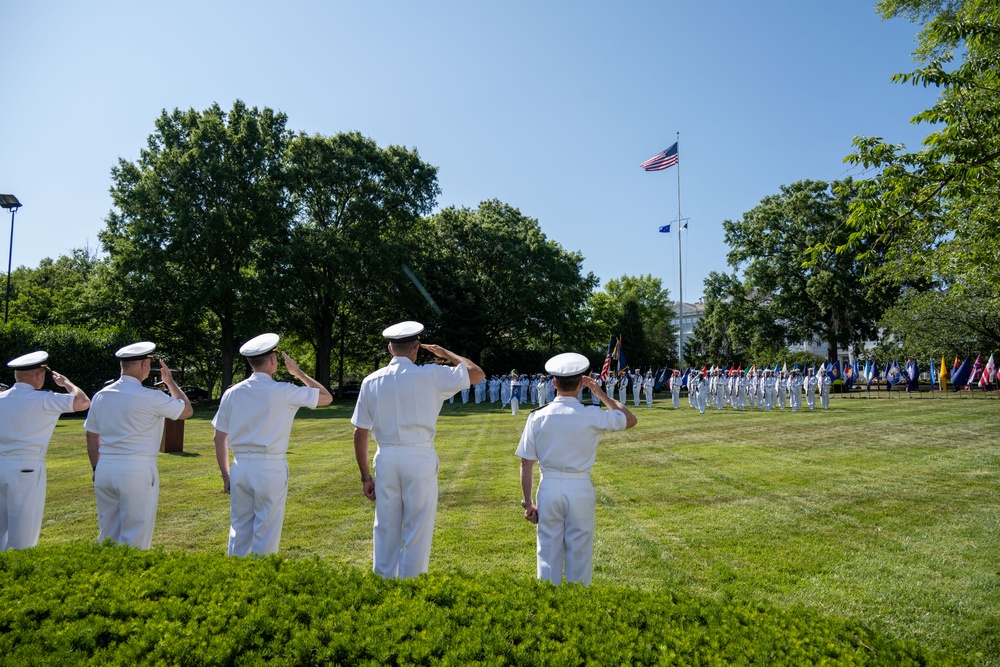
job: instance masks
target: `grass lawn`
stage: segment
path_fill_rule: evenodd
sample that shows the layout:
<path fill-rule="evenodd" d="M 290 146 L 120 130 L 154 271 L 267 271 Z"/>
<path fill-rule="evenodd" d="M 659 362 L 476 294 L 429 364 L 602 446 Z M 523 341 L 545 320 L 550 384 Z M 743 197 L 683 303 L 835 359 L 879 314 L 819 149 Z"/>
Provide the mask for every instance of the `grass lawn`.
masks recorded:
<path fill-rule="evenodd" d="M 985 665 L 1000 665 L 1000 400 L 963 397 L 909 399 L 895 394 L 892 399 L 834 398 L 829 411 L 696 413 L 684 400 L 676 412 L 661 397 L 653 409 L 639 408 L 636 429 L 604 437 L 593 474 L 598 499 L 594 583 L 681 591 L 695 596 L 760 601 L 790 609 L 802 607 L 837 616 L 857 618 L 896 637 L 973 656 Z M 528 411 L 515 416 L 496 407 L 445 403 L 439 423 L 440 493 L 431 571 L 508 572 L 517 578 L 534 575 L 534 531 L 522 517 L 515 448 Z M 337 404 L 317 411 L 300 410 L 289 446 L 290 488 L 282 542 L 282 555 L 294 558 L 316 555 L 325 560 L 370 569 L 373 505 L 363 497 L 351 443 L 350 404 Z M 161 494 L 153 547 L 171 551 L 225 552 L 228 532 L 228 497 L 223 494 L 212 445 L 211 408 L 200 408 L 186 426 L 185 453 L 160 456 Z M 40 546 L 96 540 L 96 511 L 81 419 L 63 419 L 56 429 L 48 454 L 48 494 Z"/>

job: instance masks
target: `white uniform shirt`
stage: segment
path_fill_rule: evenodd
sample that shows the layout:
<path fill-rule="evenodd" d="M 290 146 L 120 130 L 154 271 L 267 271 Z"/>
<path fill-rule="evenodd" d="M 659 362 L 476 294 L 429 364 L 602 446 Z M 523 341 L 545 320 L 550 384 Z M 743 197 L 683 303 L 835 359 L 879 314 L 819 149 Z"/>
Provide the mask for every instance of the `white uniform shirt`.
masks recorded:
<path fill-rule="evenodd" d="M 268 373 L 254 372 L 251 376 L 228 389 L 221 399 L 219 409 L 212 422 L 215 429 L 228 434 L 228 447 L 237 454 L 244 453 L 284 454 L 287 450 L 290 432 L 296 412 L 301 407 L 316 408 L 320 394 L 319 389 L 276 381 Z"/>
<path fill-rule="evenodd" d="M 154 457 L 158 454 L 162 437 L 164 418 L 178 419 L 185 408 L 185 403 L 160 391 L 143 387 L 139 380 L 130 376 L 121 376 L 119 380 L 96 393 L 92 401 L 89 413 L 84 425 L 86 431 L 100 435 L 99 455 L 120 454 L 135 454 Z"/>
<path fill-rule="evenodd" d="M 452 367 L 434 364 L 417 365 L 406 357 L 393 357 L 389 365 L 374 372 L 363 380 L 351 422 L 356 427 L 370 430 L 379 445 L 405 445 L 432 442 L 436 432 L 436 422 L 444 401 L 470 385 L 469 373 L 465 363 Z"/>
<path fill-rule="evenodd" d="M 26 383 L 17 382 L 9 389 L 0 393 L 0 456 L 11 458 L 43 459 L 47 451 L 50 439 L 61 413 L 73 412 L 74 395 L 70 394 L 57 394 L 50 391 L 41 391 Z"/>
<path fill-rule="evenodd" d="M 538 461 L 541 472 L 586 473 L 593 467 L 601 434 L 605 431 L 620 431 L 626 428 L 626 413 L 616 410 L 608 411 L 595 406 L 584 406 L 575 397 L 557 396 L 551 404 L 530 413 L 515 454 L 524 459 Z"/>

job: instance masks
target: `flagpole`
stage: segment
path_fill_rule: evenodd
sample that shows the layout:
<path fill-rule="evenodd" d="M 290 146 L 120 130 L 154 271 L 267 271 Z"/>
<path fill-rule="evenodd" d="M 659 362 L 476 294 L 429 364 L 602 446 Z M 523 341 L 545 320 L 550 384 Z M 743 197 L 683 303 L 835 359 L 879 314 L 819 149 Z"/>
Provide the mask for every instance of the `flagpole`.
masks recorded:
<path fill-rule="evenodd" d="M 681 241 L 681 230 L 682 226 L 681 215 L 680 163 L 679 160 L 679 130 L 676 136 L 677 155 L 678 159 L 677 164 L 677 193 L 678 210 L 677 223 L 678 245 L 678 320 L 679 324 L 678 341 L 678 364 L 683 367 L 683 346 L 684 330 L 683 299 L 683 279 L 682 264 Z"/>

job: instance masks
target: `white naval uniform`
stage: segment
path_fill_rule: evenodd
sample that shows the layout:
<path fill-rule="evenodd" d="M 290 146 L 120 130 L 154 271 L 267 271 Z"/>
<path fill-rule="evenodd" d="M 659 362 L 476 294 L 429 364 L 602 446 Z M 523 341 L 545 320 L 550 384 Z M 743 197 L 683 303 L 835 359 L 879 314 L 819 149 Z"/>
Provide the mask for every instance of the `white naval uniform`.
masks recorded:
<path fill-rule="evenodd" d="M 379 446 L 374 458 L 374 478 L 376 501 L 373 540 L 374 548 L 373 571 L 385 578 L 412 578 L 428 571 L 438 493 L 438 458 L 434 449 L 436 422 L 444 400 L 470 384 L 468 369 L 464 363 L 454 367 L 431 364 L 419 366 L 406 357 L 394 357 L 387 366 L 364 378 L 351 422 L 356 427 L 370 430 Z"/>
<path fill-rule="evenodd" d="M 45 501 L 46 479 L 45 457 L 53 431 L 61 413 L 73 412 L 74 395 L 37 390 L 28 383 L 16 382 L 11 388 L 0 393 L 0 492 L 0 551 L 35 547 L 39 538 Z"/>
<path fill-rule="evenodd" d="M 678 375 L 677 376 L 671 375 L 669 382 L 670 392 L 671 390 L 672 401 L 674 409 L 678 409 L 679 407 L 682 377 Z"/>
<path fill-rule="evenodd" d="M 651 408 L 653 404 L 654 382 L 653 377 L 647 377 L 643 383 L 643 390 L 645 394 L 646 401 L 647 407 Z"/>
<path fill-rule="evenodd" d="M 617 410 L 609 411 L 581 404 L 575 397 L 557 396 L 551 404 L 530 413 L 515 454 L 523 459 L 537 461 L 542 476 L 535 496 L 538 513 L 537 536 L 537 577 L 557 585 L 562 583 L 564 571 L 566 582 L 580 582 L 586 585 L 591 582 L 596 498 L 590 476 L 601 434 L 606 431 L 620 431 L 626 429 L 626 414 Z"/>
<path fill-rule="evenodd" d="M 640 404 L 640 397 L 643 385 L 643 376 L 640 374 L 636 374 L 632 376 L 632 382 L 631 382 L 633 391 L 634 407 L 638 408 Z"/>
<path fill-rule="evenodd" d="M 159 484 L 157 462 L 165 418 L 178 419 L 185 409 L 185 403 L 160 391 L 145 387 L 134 377 L 125 375 L 95 394 L 84 426 L 85 430 L 100 436 L 99 458 L 94 477 L 94 484 L 100 531 L 98 541 L 109 540 L 144 549 L 150 548 L 158 502 Z"/>
<path fill-rule="evenodd" d="M 801 405 L 802 395 L 803 380 L 801 375 L 792 374 L 789 378 L 787 383 L 790 407 L 792 412 L 797 412 Z"/>
<path fill-rule="evenodd" d="M 818 379 L 818 386 L 821 402 L 822 409 L 829 409 L 830 389 L 831 381 L 824 371 L 821 373 Z"/>
<path fill-rule="evenodd" d="M 229 388 L 224 394 L 212 423 L 216 430 L 227 434 L 227 443 L 235 458 L 230 476 L 230 526 L 227 555 L 239 556 L 276 553 L 279 548 L 288 489 L 288 470 L 286 456 L 291 428 L 297 410 L 301 407 L 316 408 L 320 394 L 319 389 L 276 381 L 267 373 L 255 372 L 245 380 Z"/>
<path fill-rule="evenodd" d="M 818 380 L 815 375 L 807 375 L 804 380 L 805 395 L 808 408 L 812 411 L 815 407 L 816 389 Z"/>

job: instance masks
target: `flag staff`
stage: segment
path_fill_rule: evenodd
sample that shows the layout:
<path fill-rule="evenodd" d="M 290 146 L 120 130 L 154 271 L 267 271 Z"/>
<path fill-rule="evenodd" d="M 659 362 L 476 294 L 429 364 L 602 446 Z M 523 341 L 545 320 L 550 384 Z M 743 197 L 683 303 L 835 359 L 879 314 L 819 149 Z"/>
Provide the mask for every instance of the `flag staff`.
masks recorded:
<path fill-rule="evenodd" d="M 683 225 L 681 219 L 681 203 L 680 172 L 679 159 L 677 165 L 677 190 L 678 214 L 677 218 L 678 250 L 678 320 L 679 324 L 678 339 L 678 364 L 683 366 L 684 315 L 683 310 L 684 305 L 683 298 L 683 282 L 681 242 L 681 232 Z M 679 157 L 679 130 L 676 135 L 676 142 L 677 154 Z"/>

